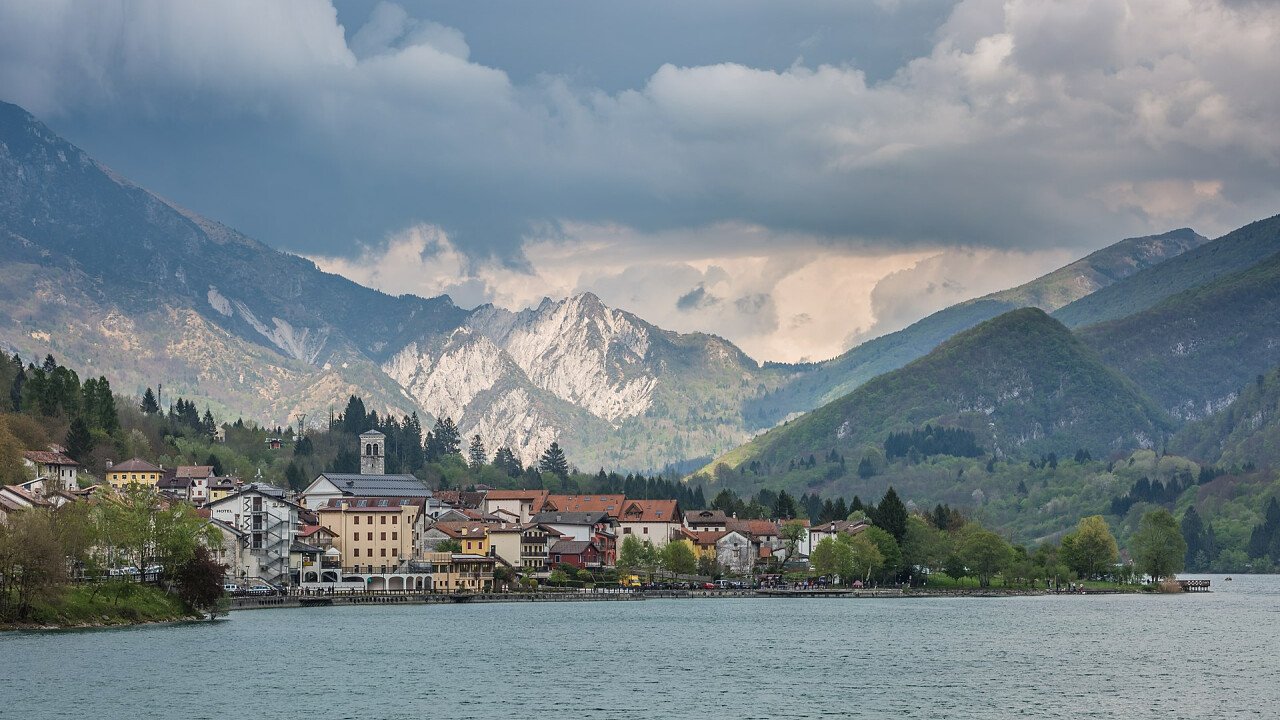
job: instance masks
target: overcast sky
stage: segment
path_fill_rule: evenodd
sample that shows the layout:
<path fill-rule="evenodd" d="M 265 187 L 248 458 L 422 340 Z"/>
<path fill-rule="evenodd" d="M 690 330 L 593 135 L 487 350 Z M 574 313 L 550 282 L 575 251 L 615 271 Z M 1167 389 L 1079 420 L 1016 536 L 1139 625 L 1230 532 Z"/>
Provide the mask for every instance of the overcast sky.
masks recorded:
<path fill-rule="evenodd" d="M 22 105 L 107 164 L 156 192 L 273 245 L 390 292 L 447 293 L 465 307 L 488 301 L 515 308 L 587 289 L 666 328 L 723 334 L 760 360 L 820 359 L 956 301 L 1018 283 L 1123 237 L 1189 226 L 1211 236 L 1280 211 L 1280 10 L 1277 3 L 1243 0 L 865 0 L 578 2 L 271 2 L 11 0 L 0 5 L 0 98 Z"/>

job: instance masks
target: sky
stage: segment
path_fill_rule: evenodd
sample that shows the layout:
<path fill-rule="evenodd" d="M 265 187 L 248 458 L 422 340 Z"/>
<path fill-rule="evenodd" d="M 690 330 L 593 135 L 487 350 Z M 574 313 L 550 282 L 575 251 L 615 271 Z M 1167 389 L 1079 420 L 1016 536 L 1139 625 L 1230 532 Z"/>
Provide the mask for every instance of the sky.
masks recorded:
<path fill-rule="evenodd" d="M 1274 91 L 1280 59 L 1280 3 L 1244 0 L 714 0 L 702 2 L 383 2 L 140 0 L 11 0 L 0 5 L 0 99 L 20 104 L 95 157 L 143 186 L 277 248 L 312 258 L 323 268 L 393 293 L 447 294 L 464 307 L 490 302 L 514 309 L 585 291 L 667 329 L 722 334 L 759 360 L 817 361 L 951 304 L 1023 282 L 1121 238 L 1189 226 L 1211 237 L 1280 210 L 1280 93 Z"/>

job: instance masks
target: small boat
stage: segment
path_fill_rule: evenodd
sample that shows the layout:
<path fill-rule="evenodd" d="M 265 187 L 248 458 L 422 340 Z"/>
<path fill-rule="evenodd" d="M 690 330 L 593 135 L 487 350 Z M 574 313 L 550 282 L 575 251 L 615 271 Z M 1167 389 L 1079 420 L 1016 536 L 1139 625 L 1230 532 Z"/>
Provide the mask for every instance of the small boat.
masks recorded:
<path fill-rule="evenodd" d="M 1233 578 L 1229 576 L 1225 578 L 1225 581 L 1233 581 Z"/>

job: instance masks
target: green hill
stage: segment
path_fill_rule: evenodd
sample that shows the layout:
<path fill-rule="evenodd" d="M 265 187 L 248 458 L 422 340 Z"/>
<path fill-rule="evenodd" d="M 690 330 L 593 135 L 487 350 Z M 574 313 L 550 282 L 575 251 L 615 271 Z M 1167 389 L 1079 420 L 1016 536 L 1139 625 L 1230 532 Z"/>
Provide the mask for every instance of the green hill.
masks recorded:
<path fill-rule="evenodd" d="M 1054 317 L 1073 328 L 1121 318 L 1143 311 L 1177 294 L 1251 267 L 1263 260 L 1280 252 L 1280 215 L 1252 223 L 1161 263 L 1145 269 L 1127 278 L 1079 299 L 1054 312 Z"/>
<path fill-rule="evenodd" d="M 1258 374 L 1253 382 L 1245 384 L 1238 397 L 1226 408 L 1214 415 L 1197 422 L 1190 423 L 1181 430 L 1170 444 L 1170 450 L 1205 463 L 1227 466 L 1244 466 L 1249 463 L 1273 467 L 1280 466 L 1280 367 L 1265 374 Z"/>
<path fill-rule="evenodd" d="M 1274 255 L 1257 265 L 1168 298 L 1148 310 L 1117 320 L 1084 328 L 1079 333 L 1082 340 L 1097 350 L 1105 363 L 1123 372 L 1169 413 L 1183 420 L 1197 420 L 1229 406 L 1243 386 L 1253 382 L 1256 376 L 1280 364 L 1280 255 Z"/>
<path fill-rule="evenodd" d="M 1122 240 L 1023 285 L 957 304 L 933 314 L 904 329 L 866 342 L 831 360 L 811 366 L 775 390 L 747 403 L 743 410 L 748 423 L 757 427 L 770 427 L 792 413 L 811 409 L 844 395 L 876 376 L 899 368 L 924 355 L 955 334 L 1016 308 L 1035 307 L 1051 312 L 1147 269 L 1160 266 L 1172 258 L 1200 247 L 1209 240 L 1189 229 L 1184 228 L 1161 234 Z"/>
<path fill-rule="evenodd" d="M 766 474 L 787 473 L 795 460 L 837 454 L 859 459 L 868 449 L 880 446 L 889 433 L 933 424 L 969 429 L 986 449 L 999 455 L 1030 456 L 1051 451 L 1065 456 L 1085 447 L 1096 455 L 1151 444 L 1170 428 L 1168 419 L 1131 382 L 1109 368 L 1065 327 L 1037 308 L 1013 310 L 954 337 L 924 357 L 899 370 L 877 377 L 844 397 L 762 435 L 717 461 L 736 469 L 753 462 Z"/>

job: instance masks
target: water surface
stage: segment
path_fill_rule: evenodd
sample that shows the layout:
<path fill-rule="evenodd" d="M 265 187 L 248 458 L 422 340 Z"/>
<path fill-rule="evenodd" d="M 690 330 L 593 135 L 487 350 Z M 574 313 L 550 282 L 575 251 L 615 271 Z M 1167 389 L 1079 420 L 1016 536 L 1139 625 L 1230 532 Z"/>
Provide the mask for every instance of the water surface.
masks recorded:
<path fill-rule="evenodd" d="M 1229 583 L 1213 576 L 1215 593 L 1201 595 L 861 600 L 746 599 L 326 608 L 237 612 L 228 622 L 92 631 L 0 634 L 0 718 L 157 718 L 298 717 L 321 718 L 790 718 L 803 717 L 998 718 L 1160 718 L 1164 720 L 1280 716 L 1280 576 L 1242 576 Z"/>

